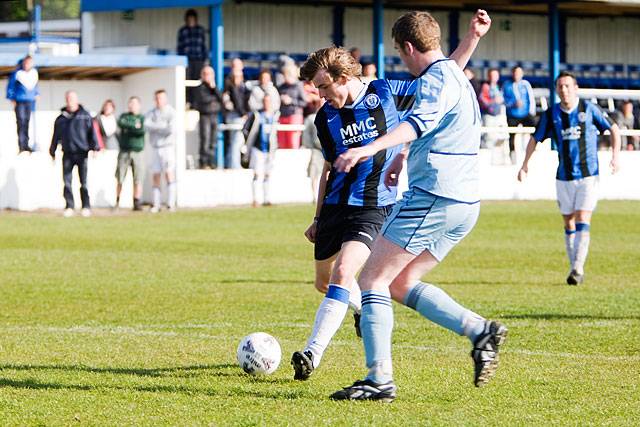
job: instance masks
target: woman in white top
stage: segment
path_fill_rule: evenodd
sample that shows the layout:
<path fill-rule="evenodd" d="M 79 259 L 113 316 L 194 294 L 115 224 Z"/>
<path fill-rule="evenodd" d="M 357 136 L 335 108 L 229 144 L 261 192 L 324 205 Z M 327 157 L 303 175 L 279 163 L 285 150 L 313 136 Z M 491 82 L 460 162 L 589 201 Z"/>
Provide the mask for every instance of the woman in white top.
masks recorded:
<path fill-rule="evenodd" d="M 115 105 L 112 99 L 106 99 L 97 118 L 104 143 L 104 148 L 110 150 L 119 150 L 119 145 L 117 137 L 117 125 L 115 111 Z"/>

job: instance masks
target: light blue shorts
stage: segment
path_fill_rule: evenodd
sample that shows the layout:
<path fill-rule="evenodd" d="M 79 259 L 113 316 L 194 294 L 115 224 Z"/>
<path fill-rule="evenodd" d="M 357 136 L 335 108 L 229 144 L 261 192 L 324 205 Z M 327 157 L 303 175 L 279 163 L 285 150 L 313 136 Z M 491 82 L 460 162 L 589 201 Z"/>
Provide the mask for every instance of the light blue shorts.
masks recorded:
<path fill-rule="evenodd" d="M 419 189 L 411 189 L 404 193 L 403 199 L 396 204 L 393 210 L 383 225 L 381 233 L 385 238 L 417 256 L 427 250 L 439 261 L 443 260 L 451 249 L 467 235 L 473 228 L 479 216 L 480 202 L 471 204 L 457 201 L 437 196 Z"/>

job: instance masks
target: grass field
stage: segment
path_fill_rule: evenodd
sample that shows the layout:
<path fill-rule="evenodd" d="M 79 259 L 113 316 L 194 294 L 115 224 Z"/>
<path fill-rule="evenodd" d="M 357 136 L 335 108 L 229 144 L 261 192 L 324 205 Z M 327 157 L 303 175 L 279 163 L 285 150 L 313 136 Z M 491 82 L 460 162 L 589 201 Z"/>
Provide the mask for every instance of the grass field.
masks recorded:
<path fill-rule="evenodd" d="M 511 329 L 496 377 L 485 389 L 474 389 L 468 341 L 430 323 L 406 308 L 395 305 L 394 360 L 399 397 L 393 404 L 332 402 L 327 395 L 363 376 L 363 350 L 348 318 L 325 356 L 323 365 L 307 383 L 293 382 L 289 354 L 303 346 L 321 297 L 313 288 L 312 246 L 301 235 L 313 213 L 311 206 L 291 206 L 262 209 L 234 209 L 65 219 L 55 214 L 0 214 L 0 425 L 272 425 L 638 425 L 640 418 L 640 202 L 602 202 L 594 219 L 585 286 L 569 287 L 563 283 L 567 272 L 560 215 L 552 202 L 484 203 L 479 222 L 472 234 L 425 280 L 438 284 L 468 307 L 488 317 L 500 319 Z M 235 363 L 236 346 L 243 335 L 261 330 L 278 337 L 283 349 L 283 363 L 274 375 L 262 378 L 247 377 Z"/>

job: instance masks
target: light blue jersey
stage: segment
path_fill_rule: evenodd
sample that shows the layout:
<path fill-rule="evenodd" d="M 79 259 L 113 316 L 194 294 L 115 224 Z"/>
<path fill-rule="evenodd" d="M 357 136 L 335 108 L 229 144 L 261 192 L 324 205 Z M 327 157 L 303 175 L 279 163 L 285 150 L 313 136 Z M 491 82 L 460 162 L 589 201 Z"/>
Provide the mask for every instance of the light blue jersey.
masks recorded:
<path fill-rule="evenodd" d="M 418 138 L 411 143 L 408 161 L 409 188 L 417 188 L 434 195 L 465 203 L 475 203 L 479 201 L 479 172 L 478 155 L 480 144 L 481 115 L 475 93 L 469 81 L 454 61 L 445 58 L 432 63 L 418 78 L 416 99 L 412 113 L 404 120 L 413 126 Z"/>

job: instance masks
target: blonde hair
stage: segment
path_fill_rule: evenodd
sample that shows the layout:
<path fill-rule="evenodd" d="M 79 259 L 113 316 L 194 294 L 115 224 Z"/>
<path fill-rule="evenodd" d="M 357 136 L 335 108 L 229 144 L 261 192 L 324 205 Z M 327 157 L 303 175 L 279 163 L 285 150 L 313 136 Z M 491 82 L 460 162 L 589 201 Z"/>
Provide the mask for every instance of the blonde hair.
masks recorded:
<path fill-rule="evenodd" d="M 427 12 L 414 11 L 406 13 L 396 20 L 392 29 L 392 37 L 404 52 L 404 42 L 410 42 L 419 52 L 423 53 L 429 51 L 436 50 L 440 48 L 441 33 L 439 25 L 433 16 Z"/>
<path fill-rule="evenodd" d="M 321 49 L 309 55 L 307 59 L 300 69 L 300 77 L 304 80 L 311 81 L 319 70 L 325 69 L 334 80 L 343 75 L 354 77 L 359 77 L 362 72 L 362 67 L 347 50 L 341 47 L 331 47 Z"/>

